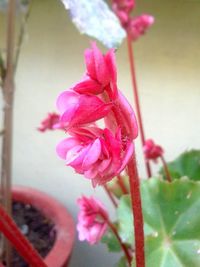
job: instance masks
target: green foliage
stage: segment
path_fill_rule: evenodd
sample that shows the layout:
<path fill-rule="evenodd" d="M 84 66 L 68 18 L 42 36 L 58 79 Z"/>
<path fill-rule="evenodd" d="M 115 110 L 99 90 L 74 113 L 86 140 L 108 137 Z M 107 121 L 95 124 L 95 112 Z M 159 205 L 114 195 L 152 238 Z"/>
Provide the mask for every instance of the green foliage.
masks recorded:
<path fill-rule="evenodd" d="M 183 153 L 177 158 L 174 161 L 170 162 L 167 164 L 171 175 L 172 179 L 178 179 L 184 176 L 186 176 L 191 179 L 194 180 L 200 180 L 200 150 L 191 150 Z M 163 168 L 160 172 L 166 178 L 164 173 Z"/>
<path fill-rule="evenodd" d="M 200 199 L 200 183 L 185 179 L 176 180 L 171 183 L 154 178 L 142 183 L 141 187 L 143 210 L 145 226 L 145 248 L 147 267 L 181 267 L 185 266 L 198 267 L 200 266 Z M 120 205 L 118 209 L 118 215 L 120 231 L 120 235 L 124 241 L 131 243 L 133 239 L 133 225 L 130 205 L 130 201 L 126 195 L 120 199 Z"/>
<path fill-rule="evenodd" d="M 107 245 L 108 250 L 111 252 L 120 252 L 121 250 L 121 248 L 119 242 L 116 237 L 113 233 L 112 231 L 108 230 L 104 236 L 102 237 L 101 242 Z"/>
<path fill-rule="evenodd" d="M 121 257 L 117 264 L 116 263 L 115 267 L 127 267 L 127 260 L 123 257 Z"/>

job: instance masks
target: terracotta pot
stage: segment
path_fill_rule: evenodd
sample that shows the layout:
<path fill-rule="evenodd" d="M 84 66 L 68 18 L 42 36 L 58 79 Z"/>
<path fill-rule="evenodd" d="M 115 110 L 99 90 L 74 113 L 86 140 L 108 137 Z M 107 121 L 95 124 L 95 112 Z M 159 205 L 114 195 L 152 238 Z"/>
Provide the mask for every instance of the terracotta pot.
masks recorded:
<path fill-rule="evenodd" d="M 53 247 L 44 260 L 48 267 L 64 267 L 68 266 L 69 260 L 71 255 L 74 242 L 75 234 L 75 229 L 73 220 L 71 216 L 64 206 L 52 197 L 38 190 L 26 187 L 16 186 L 12 188 L 13 199 L 22 203 L 30 204 L 41 212 L 45 216 L 53 221 L 55 225 L 56 233 L 56 239 Z"/>

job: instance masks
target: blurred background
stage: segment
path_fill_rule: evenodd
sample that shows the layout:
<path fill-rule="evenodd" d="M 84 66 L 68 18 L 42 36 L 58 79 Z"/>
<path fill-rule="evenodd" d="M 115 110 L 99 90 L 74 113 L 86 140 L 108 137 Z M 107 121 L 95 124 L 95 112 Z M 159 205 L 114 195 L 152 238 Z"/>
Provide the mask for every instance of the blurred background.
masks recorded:
<path fill-rule="evenodd" d="M 95 195 L 104 202 L 109 209 L 112 217 L 114 212 L 102 188 L 93 188 L 88 180 L 77 174 L 70 168 L 64 166 L 64 162 L 59 159 L 55 152 L 55 146 L 64 135 L 62 132 L 54 132 L 40 133 L 36 129 L 48 112 L 56 110 L 55 101 L 58 94 L 80 80 L 85 70 L 83 52 L 90 44 L 90 38 L 80 34 L 72 23 L 66 11 L 60 1 L 50 0 L 34 0 L 26 29 L 16 74 L 16 88 L 14 112 L 13 177 L 14 184 L 26 185 L 40 189 L 60 200 L 68 209 L 76 220 L 78 209 L 76 203 L 77 198 L 82 194 L 89 195 Z M 146 35 L 134 43 L 135 62 L 146 137 L 151 138 L 163 146 L 166 152 L 165 156 L 167 160 L 172 160 L 182 151 L 193 148 L 200 148 L 200 125 L 199 120 L 200 114 L 200 0 L 138 0 L 135 14 L 148 13 L 155 17 L 155 24 Z M 110 266 L 116 262 L 119 256 L 114 254 L 108 254 L 104 245 L 92 246 L 76 241 L 70 267 L 84 267 L 93 266 L 97 267 Z M 126 39 L 117 51 L 118 83 L 119 87 L 133 104 L 133 101 L 126 46 Z M 0 12 L 0 48 L 5 49 L 5 13 Z M 140 177 L 146 177 L 141 152 L 140 141 L 138 137 L 136 148 Z M 107 50 L 100 45 L 104 52 Z"/>

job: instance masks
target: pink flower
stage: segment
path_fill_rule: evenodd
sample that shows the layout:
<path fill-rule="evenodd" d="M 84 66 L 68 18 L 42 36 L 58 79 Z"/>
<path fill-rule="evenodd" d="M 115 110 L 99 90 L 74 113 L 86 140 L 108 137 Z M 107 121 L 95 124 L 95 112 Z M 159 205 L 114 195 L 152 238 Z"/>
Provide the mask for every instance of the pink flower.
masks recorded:
<path fill-rule="evenodd" d="M 116 6 L 118 10 L 122 10 L 127 13 L 130 13 L 132 10 L 133 9 L 135 8 L 135 0 L 115 0 L 111 1 L 113 2 L 112 6 L 113 6 L 115 10 Z"/>
<path fill-rule="evenodd" d="M 132 141 L 138 136 L 138 128 L 134 112 L 132 108 L 122 93 L 118 90 L 116 82 L 117 78 L 115 60 L 113 50 L 108 51 L 104 56 L 94 43 L 91 50 L 87 50 L 86 62 L 87 74 L 82 81 L 75 85 L 71 89 L 60 94 L 57 101 L 57 106 L 60 113 L 60 122 L 64 125 L 70 136 L 59 143 L 57 147 L 57 152 L 60 157 L 65 160 L 66 164 L 74 168 L 76 172 L 82 174 L 92 182 L 93 186 L 104 184 L 124 170 L 132 155 L 134 148 Z M 101 128 L 97 126 L 101 118 Z"/>
<path fill-rule="evenodd" d="M 146 159 L 150 160 L 151 159 L 155 161 L 160 157 L 162 157 L 162 156 L 164 152 L 163 148 L 160 146 L 155 144 L 153 140 L 151 139 L 149 139 L 145 141 L 145 145 L 144 145 L 143 149 Z"/>
<path fill-rule="evenodd" d="M 91 128 L 80 128 L 76 130 L 75 129 L 69 134 L 74 135 L 63 140 L 58 144 L 57 148 L 57 152 L 60 157 L 66 161 L 66 165 L 73 167 L 77 173 L 84 174 L 84 176 L 92 181 L 93 186 L 100 185 L 104 184 L 120 173 L 126 166 L 133 152 L 134 148 L 132 142 L 122 140 L 122 137 L 120 129 L 116 132 L 115 136 L 107 129 L 102 130 L 96 127 Z"/>
<path fill-rule="evenodd" d="M 127 32 L 130 37 L 133 41 L 137 40 L 140 36 L 144 34 L 149 27 L 154 23 L 154 17 L 146 14 L 144 14 L 135 18 L 132 18 L 129 22 L 127 28 Z"/>
<path fill-rule="evenodd" d="M 66 129 L 68 129 L 75 126 L 78 126 L 93 122 L 102 118 L 106 116 L 110 110 L 113 104 L 109 103 L 104 103 L 99 97 L 85 94 L 80 94 L 72 90 L 68 90 L 60 94 L 57 100 L 57 107 L 61 115 L 61 119 L 60 117 L 61 122 L 65 125 Z"/>
<path fill-rule="evenodd" d="M 46 132 L 44 131 L 48 130 L 63 129 L 63 127 L 60 123 L 60 117 L 57 113 L 51 112 L 53 113 L 48 113 L 47 117 L 43 120 L 42 120 L 41 124 L 37 129 L 42 132 Z"/>
<path fill-rule="evenodd" d="M 116 67 L 114 51 L 113 49 L 110 49 L 107 54 L 103 55 L 94 42 L 92 44 L 92 48 L 90 49 L 86 49 L 85 54 L 85 60 L 87 72 L 86 73 L 86 79 L 82 81 L 87 84 L 87 83 L 94 84 L 93 86 L 93 90 L 92 91 L 90 87 L 88 91 L 88 85 L 83 88 L 80 89 L 82 82 L 75 86 L 74 90 L 80 93 L 95 94 L 103 93 L 103 91 L 109 88 L 110 92 L 111 90 L 114 97 L 116 94 L 116 84 L 117 78 Z M 99 87 L 96 85 L 99 84 Z"/>
<path fill-rule="evenodd" d="M 149 27 L 154 23 L 154 17 L 146 14 L 144 14 L 140 16 L 131 18 L 130 12 L 135 8 L 135 1 L 131 0 L 113 0 L 113 2 L 112 6 L 113 10 L 118 17 L 120 21 L 122 26 L 126 31 L 128 35 L 131 39 L 132 41 L 136 41 L 140 36 L 144 34 Z"/>
<path fill-rule="evenodd" d="M 108 213 L 104 207 L 99 201 L 92 197 L 88 198 L 84 196 L 83 197 L 78 199 L 78 204 L 80 208 L 80 211 L 78 217 L 78 221 L 77 228 L 79 235 L 79 240 L 82 241 L 86 240 L 90 243 L 89 244 L 93 245 L 100 241 L 107 229 L 107 224 L 106 222 L 108 218 Z"/>

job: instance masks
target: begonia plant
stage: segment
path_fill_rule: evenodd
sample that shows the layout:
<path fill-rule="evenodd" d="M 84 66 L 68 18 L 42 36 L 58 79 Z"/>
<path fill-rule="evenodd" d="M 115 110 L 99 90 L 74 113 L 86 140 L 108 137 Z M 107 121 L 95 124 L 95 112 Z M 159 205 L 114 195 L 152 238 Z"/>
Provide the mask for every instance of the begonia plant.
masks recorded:
<path fill-rule="evenodd" d="M 93 196 L 80 196 L 77 201 L 80 211 L 78 217 L 77 229 L 80 241 L 85 241 L 92 245 L 102 242 L 107 245 L 109 252 L 123 252 L 122 256 L 116 266 L 121 267 L 183 267 L 200 267 L 200 217 L 199 213 L 200 203 L 200 164 L 200 151 L 194 150 L 185 152 L 172 162 L 167 163 L 164 156 L 164 149 L 152 140 L 145 137 L 139 100 L 139 93 L 136 78 L 133 54 L 133 42 L 139 39 L 154 22 L 154 18 L 146 14 L 133 18 L 131 12 L 135 7 L 135 0 L 112 0 L 112 7 L 127 35 L 127 39 L 133 90 L 136 107 L 136 114 L 118 86 L 117 79 L 117 69 L 115 59 L 115 50 L 110 48 L 105 55 L 100 51 L 95 42 L 92 42 L 91 48 L 85 51 L 85 57 L 86 71 L 82 78 L 68 89 L 60 93 L 56 101 L 57 112 L 49 113 L 38 128 L 41 133 L 47 130 L 61 130 L 65 138 L 59 142 L 56 148 L 57 154 L 65 163 L 91 182 L 92 187 L 103 186 L 113 204 L 116 211 L 116 219 L 112 222 L 105 204 L 103 204 Z M 0 205 L 0 229 L 31 266 L 40 267 L 46 266 L 44 262 L 23 236 L 4 209 Z M 147 173 L 147 179 L 141 179 L 138 173 L 134 141 L 140 134 Z M 157 163 L 162 163 L 159 173 L 152 176 L 151 163 Z M 73 9 L 76 1 L 64 0 L 61 2 L 69 3 Z M 7 70 L 8 81 L 14 82 L 9 75 L 10 65 Z M 14 11 L 14 7 L 10 3 L 10 11 Z M 11 74 L 13 74 L 13 66 L 11 66 Z M 3 84 L 5 93 L 7 87 Z"/>

